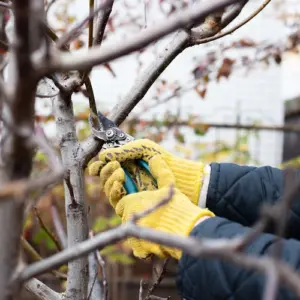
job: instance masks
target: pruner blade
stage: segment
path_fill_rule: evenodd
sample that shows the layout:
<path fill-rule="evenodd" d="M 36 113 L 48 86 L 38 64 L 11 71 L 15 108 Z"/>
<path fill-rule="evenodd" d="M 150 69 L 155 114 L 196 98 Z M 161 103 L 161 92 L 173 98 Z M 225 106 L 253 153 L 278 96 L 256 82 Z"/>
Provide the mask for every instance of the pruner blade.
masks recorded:
<path fill-rule="evenodd" d="M 89 122 L 91 127 L 92 133 L 94 137 L 104 142 L 102 149 L 106 149 L 119 147 L 128 143 L 134 140 L 134 138 L 117 127 L 115 123 L 107 118 L 102 114 L 98 111 L 98 116 L 91 114 L 89 118 Z M 127 170 L 123 167 L 125 174 L 125 180 L 124 187 L 128 195 L 129 194 L 138 192 L 137 186 Z M 136 160 L 136 164 L 141 168 L 144 169 L 153 181 L 156 187 L 157 187 L 156 181 L 151 174 L 149 166 L 147 162 L 143 160 Z M 95 128 L 96 125 L 99 129 Z"/>
<path fill-rule="evenodd" d="M 95 123 L 92 116 L 90 116 L 89 121 L 91 128 L 93 136 L 100 140 L 104 141 L 103 149 L 105 149 L 119 147 L 128 143 L 129 142 L 134 140 L 134 138 L 117 127 L 115 123 L 104 116 L 102 113 L 98 112 L 98 119 L 97 121 L 99 125 L 100 129 L 97 129 L 93 126 Z"/>

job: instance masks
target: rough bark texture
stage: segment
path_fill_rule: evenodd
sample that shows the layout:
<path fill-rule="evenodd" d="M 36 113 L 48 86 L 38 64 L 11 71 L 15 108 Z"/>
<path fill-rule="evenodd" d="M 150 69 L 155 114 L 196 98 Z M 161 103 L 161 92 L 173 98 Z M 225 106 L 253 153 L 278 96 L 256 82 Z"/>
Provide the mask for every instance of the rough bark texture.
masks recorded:
<path fill-rule="evenodd" d="M 32 167 L 33 149 L 28 146 L 28 139 L 21 135 L 31 134 L 34 124 L 34 111 L 35 89 L 37 83 L 33 75 L 30 57 L 33 51 L 38 50 L 42 40 L 38 25 L 38 18 L 34 18 L 34 20 L 29 17 L 32 12 L 37 13 L 41 8 L 40 1 L 20 0 L 14 1 L 15 21 L 15 40 L 19 41 L 14 46 L 12 53 L 12 62 L 9 67 L 9 106 L 6 101 L 3 107 L 3 117 L 7 123 L 12 124 L 15 128 L 19 128 L 17 132 L 10 127 L 4 124 L 1 146 L 2 149 L 1 156 L 2 167 L 0 175 L 1 186 L 12 180 L 20 179 L 29 177 L 31 172 Z M 13 298 L 14 288 L 10 286 L 11 277 L 18 263 L 20 236 L 22 230 L 23 210 L 23 206 L 22 201 L 17 201 L 9 198 L 2 202 L 0 210 L 0 239 L 1 243 L 0 252 L 0 300 Z M 34 38 L 29 38 L 30 34 L 33 34 Z M 24 78 L 29 79 L 24 82 Z"/>
<path fill-rule="evenodd" d="M 65 190 L 65 205 L 67 221 L 68 248 L 88 238 L 88 233 L 87 210 L 85 202 L 85 192 L 83 171 L 80 162 L 77 158 L 80 151 L 80 145 L 77 141 L 71 96 L 63 94 L 54 101 L 55 117 L 58 137 L 60 142 L 60 146 L 63 164 L 68 170 L 65 176 L 64 186 Z M 68 263 L 68 275 L 66 297 L 72 299 L 77 299 L 81 300 L 86 298 L 87 294 L 88 278 L 88 263 L 87 256 Z"/>
<path fill-rule="evenodd" d="M 55 292 L 40 281 L 36 279 L 33 278 L 24 284 L 25 289 L 35 295 L 37 299 L 44 300 L 61 300 L 62 298 L 60 294 Z"/>

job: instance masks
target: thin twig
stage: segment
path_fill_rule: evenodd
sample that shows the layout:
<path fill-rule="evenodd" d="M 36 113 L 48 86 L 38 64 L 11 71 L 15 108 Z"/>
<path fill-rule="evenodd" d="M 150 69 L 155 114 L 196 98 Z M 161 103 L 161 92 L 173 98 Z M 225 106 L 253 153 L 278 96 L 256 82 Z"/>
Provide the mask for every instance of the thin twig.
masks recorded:
<path fill-rule="evenodd" d="M 159 208 L 167 204 L 172 198 L 174 194 L 174 185 L 171 185 L 169 189 L 169 191 L 168 195 L 164 198 L 158 203 L 154 206 L 138 214 L 136 214 L 132 217 L 131 221 L 135 223 L 136 222 L 142 218 L 150 214 L 155 211 Z"/>
<path fill-rule="evenodd" d="M 29 194 L 30 193 L 39 189 L 43 190 L 50 185 L 56 184 L 62 179 L 63 171 L 59 172 L 53 172 L 44 176 L 39 177 L 41 178 L 36 178 L 28 180 L 27 179 L 21 180 L 14 180 L 4 185 L 0 190 L 0 200 L 6 200 L 7 197 L 11 197 L 15 199 L 22 199 L 22 201 L 26 200 Z"/>
<path fill-rule="evenodd" d="M 94 27 L 94 18 L 95 17 L 90 17 L 89 24 L 88 39 L 88 46 L 89 48 L 93 46 Z M 94 15 L 94 0 L 89 0 L 89 2 L 90 16 L 92 16 Z"/>
<path fill-rule="evenodd" d="M 148 291 L 144 300 L 149 300 L 153 293 L 156 289 L 161 283 L 166 273 L 167 269 L 167 264 L 169 263 L 169 259 L 165 259 L 160 273 L 156 280 L 155 281 L 152 285 L 148 290 Z"/>
<path fill-rule="evenodd" d="M 267 270 L 266 277 L 266 282 L 263 295 L 263 300 L 275 300 L 276 298 L 276 294 L 278 290 L 278 283 L 279 278 L 277 270 L 275 265 L 271 263 L 270 264 Z"/>
<path fill-rule="evenodd" d="M 210 42 L 216 40 L 233 33 L 234 32 L 246 24 L 250 21 L 264 9 L 271 1 L 272 0 L 267 0 L 260 6 L 251 14 L 244 20 L 235 26 L 233 28 L 226 31 L 215 36 L 206 38 L 205 39 L 201 39 L 196 42 L 197 44 L 201 44 Z"/>
<path fill-rule="evenodd" d="M 75 197 L 73 189 L 71 182 L 70 175 L 70 171 L 69 169 L 66 173 L 66 175 L 64 177 L 65 182 L 67 187 L 68 188 L 71 200 L 71 204 L 70 205 L 74 207 L 77 207 L 77 203 Z"/>
<path fill-rule="evenodd" d="M 40 255 L 32 246 L 22 235 L 21 238 L 21 244 L 25 251 L 26 250 L 28 252 L 33 260 L 34 261 L 40 261 L 44 259 L 40 256 Z M 51 272 L 56 278 L 64 280 L 67 280 L 67 275 L 58 271 L 54 270 L 51 271 Z"/>
<path fill-rule="evenodd" d="M 108 299 L 108 282 L 106 274 L 106 265 L 104 260 L 100 254 L 99 251 L 96 251 L 96 255 L 97 261 L 101 268 L 102 273 L 102 277 L 103 293 L 103 299 L 106 300 Z"/>
<path fill-rule="evenodd" d="M 59 216 L 58 210 L 54 199 L 52 199 L 51 204 L 51 213 L 54 226 L 60 242 L 60 244 L 64 249 L 67 248 L 67 237 L 61 220 Z"/>
<path fill-rule="evenodd" d="M 109 5 L 104 9 L 100 12 L 97 18 L 96 26 L 95 31 L 95 35 L 93 43 L 94 46 L 99 45 L 102 43 L 105 31 L 106 26 L 110 16 L 114 2 L 113 0 L 111 3 L 111 5 Z"/>
<path fill-rule="evenodd" d="M 89 72 L 84 72 L 86 73 L 81 74 L 81 78 L 77 77 L 71 80 L 71 84 L 67 87 L 63 85 L 57 80 L 55 76 L 50 77 L 59 89 L 60 91 L 70 93 L 79 88 L 84 82 L 88 96 L 90 108 L 95 113 L 97 113 L 96 101 L 91 81 L 88 75 Z M 44 23 L 45 30 L 49 38 L 56 42 L 58 41 L 58 37 L 53 30 L 52 30 L 45 24 Z M 69 51 L 69 48 L 67 44 L 66 44 L 62 46 L 62 47 L 64 51 Z"/>
<path fill-rule="evenodd" d="M 105 294 L 103 289 L 98 279 L 98 271 L 99 263 L 97 259 L 97 255 L 98 251 L 96 251 L 90 253 L 88 258 L 89 268 L 89 291 L 90 289 L 88 300 L 90 296 L 90 300 L 96 300 L 100 299 L 104 300 L 107 298 L 104 298 Z M 91 238 L 93 237 L 93 233 L 94 232 L 90 231 L 89 236 Z"/>
<path fill-rule="evenodd" d="M 80 22 L 72 29 L 64 35 L 58 40 L 56 45 L 58 49 L 60 49 L 64 47 L 67 44 L 74 38 L 75 38 L 82 29 L 85 24 L 90 20 L 96 16 L 99 12 L 107 7 L 111 4 L 113 0 L 106 0 L 106 1 L 102 3 L 99 7 L 94 10 L 92 14 L 89 15 Z"/>
<path fill-rule="evenodd" d="M 35 206 L 34 208 L 34 212 L 37 219 L 40 225 L 40 226 L 45 232 L 54 243 L 55 244 L 57 249 L 60 251 L 62 250 L 62 248 L 60 244 L 55 236 L 47 227 L 40 216 L 37 208 Z"/>
<path fill-rule="evenodd" d="M 139 296 L 139 300 L 143 300 L 143 282 L 144 284 L 143 279 L 140 280 Z"/>
<path fill-rule="evenodd" d="M 54 5 L 57 0 L 52 0 L 49 4 L 46 9 L 46 15 L 47 15 L 51 7 Z"/>
<path fill-rule="evenodd" d="M 8 9 L 12 9 L 12 5 L 8 3 L 1 1 L 0 2 L 0 7 L 3 7 Z"/>
<path fill-rule="evenodd" d="M 96 272 L 94 275 L 93 281 L 90 288 L 88 295 L 87 300 L 90 300 L 93 290 L 95 283 L 96 282 L 98 273 Z"/>

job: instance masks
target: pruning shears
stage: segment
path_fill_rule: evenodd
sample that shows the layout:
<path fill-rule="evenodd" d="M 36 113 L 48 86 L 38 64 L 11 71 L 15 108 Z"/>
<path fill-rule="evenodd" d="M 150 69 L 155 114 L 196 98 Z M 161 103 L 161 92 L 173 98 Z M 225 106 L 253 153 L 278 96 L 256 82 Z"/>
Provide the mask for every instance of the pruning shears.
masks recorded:
<path fill-rule="evenodd" d="M 102 113 L 98 112 L 98 118 L 97 122 L 100 128 L 99 130 L 95 128 L 94 123 L 95 125 L 95 121 L 90 115 L 89 121 L 91 128 L 92 133 L 94 137 L 104 142 L 102 149 L 105 150 L 110 148 L 114 148 L 122 146 L 136 139 L 132 136 L 124 132 L 117 127 L 115 123 L 103 115 Z M 135 183 L 134 175 L 129 172 L 123 164 L 122 166 L 125 173 L 125 180 L 124 187 L 127 193 L 130 194 L 138 192 L 138 189 Z M 135 163 L 139 169 L 147 173 L 153 183 L 156 188 L 157 186 L 156 182 L 151 174 L 149 166 L 147 162 L 143 160 L 136 160 Z"/>

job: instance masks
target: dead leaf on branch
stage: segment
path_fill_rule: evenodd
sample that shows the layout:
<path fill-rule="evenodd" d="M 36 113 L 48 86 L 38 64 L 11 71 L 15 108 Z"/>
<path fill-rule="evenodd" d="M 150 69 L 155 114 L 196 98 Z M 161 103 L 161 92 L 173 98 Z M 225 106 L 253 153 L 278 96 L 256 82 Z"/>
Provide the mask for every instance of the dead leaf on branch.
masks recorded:
<path fill-rule="evenodd" d="M 218 71 L 217 77 L 216 78 L 218 82 L 222 76 L 223 77 L 228 78 L 230 75 L 232 71 L 233 64 L 235 63 L 235 60 L 232 60 L 228 58 L 224 58 L 223 62 L 221 66 Z"/>

